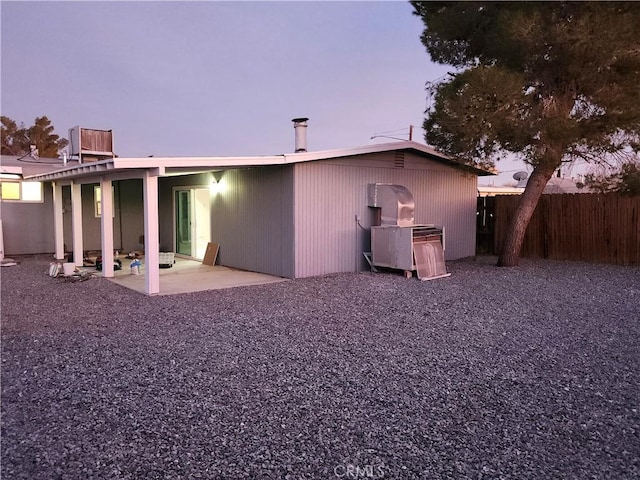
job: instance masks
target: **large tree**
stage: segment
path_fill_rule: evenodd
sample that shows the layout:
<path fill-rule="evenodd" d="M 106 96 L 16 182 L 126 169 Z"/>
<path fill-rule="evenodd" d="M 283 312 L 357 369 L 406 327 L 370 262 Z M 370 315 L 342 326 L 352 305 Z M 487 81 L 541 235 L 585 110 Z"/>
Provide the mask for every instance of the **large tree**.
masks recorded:
<path fill-rule="evenodd" d="M 637 152 L 640 142 L 640 3 L 596 2 L 411 2 L 417 15 L 421 17 L 425 25 L 422 41 L 433 61 L 454 67 L 446 79 L 428 86 L 432 102 L 424 123 L 427 141 L 458 160 L 487 167 L 506 156 L 517 156 L 534 167 L 499 256 L 498 264 L 504 266 L 517 265 L 527 226 L 545 186 L 554 172 L 562 163 L 581 158 L 590 161 Z"/>
<path fill-rule="evenodd" d="M 69 143 L 66 139 L 61 139 L 58 135 L 54 133 L 54 128 L 47 116 L 37 117 L 32 126 L 26 127 L 22 123 L 19 127 L 15 121 L 5 116 L 1 116 L 1 153 L 4 155 L 25 155 L 30 152 L 31 145 L 35 145 L 40 157 L 54 158 L 58 157 L 59 151 Z"/>

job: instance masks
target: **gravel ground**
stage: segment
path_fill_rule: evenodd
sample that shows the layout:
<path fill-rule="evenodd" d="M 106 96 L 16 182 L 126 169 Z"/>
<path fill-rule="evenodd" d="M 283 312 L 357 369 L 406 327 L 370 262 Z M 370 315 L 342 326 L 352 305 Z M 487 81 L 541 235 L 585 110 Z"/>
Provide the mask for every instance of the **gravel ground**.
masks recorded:
<path fill-rule="evenodd" d="M 447 263 L 452 276 L 427 283 L 393 274 L 341 274 L 260 286 L 150 298 L 100 278 L 74 283 L 48 277 L 48 259 L 26 258 L 17 266 L 2 268 L 2 479 L 299 479 L 380 478 L 391 479 L 490 478 L 521 479 L 628 479 L 640 477 L 640 272 L 638 268 L 549 261 L 523 261 L 520 267 L 499 270 L 488 257 Z"/>

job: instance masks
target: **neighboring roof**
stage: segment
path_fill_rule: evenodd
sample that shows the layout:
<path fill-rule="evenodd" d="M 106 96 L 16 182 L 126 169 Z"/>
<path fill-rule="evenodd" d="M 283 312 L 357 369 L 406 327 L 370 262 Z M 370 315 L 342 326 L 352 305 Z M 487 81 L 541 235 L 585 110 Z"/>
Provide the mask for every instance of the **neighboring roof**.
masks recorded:
<path fill-rule="evenodd" d="M 575 193 L 591 193 L 591 190 L 579 181 L 573 178 L 565 178 L 551 177 L 544 189 L 542 194 L 552 194 Z M 528 179 L 518 181 L 518 186 L 523 188 L 526 187 Z M 582 184 L 582 187 L 577 186 Z"/>
<path fill-rule="evenodd" d="M 131 158 L 117 158 L 71 166 L 30 176 L 33 180 L 47 181 L 66 178 L 70 179 L 116 171 L 157 170 L 158 175 L 185 174 L 217 169 L 282 165 L 313 161 L 394 151 L 409 151 L 434 161 L 467 171 L 478 176 L 494 175 L 493 173 L 454 161 L 429 146 L 415 142 L 407 141 L 378 144 L 359 147 L 309 152 L 294 153 L 270 156 L 220 157 L 153 157 Z"/>
<path fill-rule="evenodd" d="M 577 182 L 575 179 L 565 178 L 559 178 L 555 177 L 550 179 L 545 188 L 543 192 L 545 194 L 572 193 L 590 193 L 590 189 L 583 186 L 579 187 Z"/>
<path fill-rule="evenodd" d="M 22 175 L 24 177 L 48 173 L 63 169 L 67 169 L 74 165 L 79 164 L 76 162 L 69 162 L 65 165 L 62 159 L 56 158 L 42 158 L 34 159 L 28 156 L 12 156 L 2 155 L 0 159 L 0 173 L 9 173 Z"/>
<path fill-rule="evenodd" d="M 504 195 L 518 195 L 523 193 L 524 187 L 495 186 L 479 185 L 477 188 L 479 196 L 483 197 L 487 196 Z"/>

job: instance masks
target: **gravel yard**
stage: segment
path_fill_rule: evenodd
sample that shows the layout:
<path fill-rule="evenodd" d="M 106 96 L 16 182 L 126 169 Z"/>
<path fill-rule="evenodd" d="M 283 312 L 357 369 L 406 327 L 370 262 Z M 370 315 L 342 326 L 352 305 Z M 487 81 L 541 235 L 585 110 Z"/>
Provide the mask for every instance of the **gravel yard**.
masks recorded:
<path fill-rule="evenodd" d="M 463 478 L 546 479 L 628 479 L 640 477 L 640 268 L 561 262 L 523 260 L 521 267 L 499 270 L 488 257 L 447 263 L 452 276 L 426 283 L 392 274 L 341 274 L 266 285 L 150 298 L 98 277 L 77 284 L 47 276 L 48 259 L 35 257 L 1 269 L 2 317 L 2 479 L 323 479 L 354 478 L 419 479 Z"/>

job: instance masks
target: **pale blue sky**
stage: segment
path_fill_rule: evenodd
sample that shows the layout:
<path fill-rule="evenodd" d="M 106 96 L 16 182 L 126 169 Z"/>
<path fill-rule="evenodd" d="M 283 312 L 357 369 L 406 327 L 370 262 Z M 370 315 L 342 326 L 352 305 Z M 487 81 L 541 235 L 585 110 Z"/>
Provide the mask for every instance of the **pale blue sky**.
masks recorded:
<path fill-rule="evenodd" d="M 310 150 L 358 146 L 390 139 L 370 139 L 375 133 L 393 131 L 405 139 L 409 124 L 416 126 L 417 140 L 423 141 L 422 123 L 426 106 L 425 82 L 442 77 L 451 67 L 432 64 L 419 38 L 424 26 L 407 1 L 363 2 L 55 2 L 1 2 L 2 50 L 2 114 L 29 125 L 38 116 L 47 115 L 63 137 L 72 126 L 114 130 L 115 152 L 120 156 L 270 155 L 294 151 L 292 117 L 309 116 L 308 145 Z"/>

